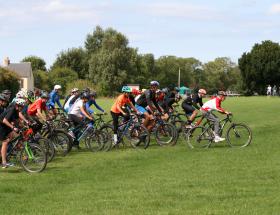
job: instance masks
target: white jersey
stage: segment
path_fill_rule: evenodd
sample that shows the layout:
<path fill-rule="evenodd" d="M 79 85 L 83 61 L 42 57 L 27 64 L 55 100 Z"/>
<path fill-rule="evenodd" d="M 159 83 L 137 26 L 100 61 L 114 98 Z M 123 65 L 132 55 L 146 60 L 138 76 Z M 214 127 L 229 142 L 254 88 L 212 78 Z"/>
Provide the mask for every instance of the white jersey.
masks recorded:
<path fill-rule="evenodd" d="M 216 110 L 221 112 L 225 112 L 226 111 L 222 108 L 221 107 L 221 99 L 218 97 L 216 97 L 204 103 L 201 109 L 201 110 L 209 112 L 207 111 L 211 111 Z"/>
<path fill-rule="evenodd" d="M 70 109 L 69 114 L 72 114 L 77 116 L 82 117 L 81 110 L 80 111 L 81 107 L 85 106 L 84 105 L 83 100 L 79 98 L 80 99 L 77 99 Z"/>
<path fill-rule="evenodd" d="M 70 96 L 70 97 L 67 101 L 64 106 L 65 111 L 68 112 L 69 108 L 70 108 L 70 104 L 71 100 L 76 96 L 74 95 Z"/>

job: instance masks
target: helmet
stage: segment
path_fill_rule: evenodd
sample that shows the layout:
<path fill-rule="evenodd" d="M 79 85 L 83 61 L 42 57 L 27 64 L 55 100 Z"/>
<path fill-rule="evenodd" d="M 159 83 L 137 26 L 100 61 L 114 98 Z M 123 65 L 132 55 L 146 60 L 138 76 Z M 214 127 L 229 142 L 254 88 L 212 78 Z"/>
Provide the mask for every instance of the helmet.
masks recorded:
<path fill-rule="evenodd" d="M 0 100 L 5 101 L 7 101 L 6 97 L 2 94 L 0 94 Z"/>
<path fill-rule="evenodd" d="M 218 91 L 218 95 L 227 96 L 227 93 L 224 91 Z"/>
<path fill-rule="evenodd" d="M 49 98 L 49 94 L 45 91 L 42 91 L 41 94 L 42 95 L 39 97 L 44 98 L 48 99 Z"/>
<path fill-rule="evenodd" d="M 55 85 L 54 88 L 54 90 L 58 90 L 62 89 L 61 85 Z"/>
<path fill-rule="evenodd" d="M 162 92 L 159 88 L 157 91 L 156 89 L 156 94 L 160 94 Z"/>
<path fill-rule="evenodd" d="M 14 102 L 18 105 L 23 106 L 25 105 L 25 100 L 21 98 L 16 98 Z"/>
<path fill-rule="evenodd" d="M 79 91 L 79 89 L 77 88 L 73 88 L 71 91 L 71 93 L 74 93 Z"/>
<path fill-rule="evenodd" d="M 89 99 L 90 95 L 88 92 L 83 92 L 80 97 L 82 99 Z"/>
<path fill-rule="evenodd" d="M 158 81 L 151 81 L 150 84 L 152 86 L 159 86 L 160 85 Z"/>
<path fill-rule="evenodd" d="M 29 98 L 33 98 L 34 96 L 34 92 L 30 90 L 28 90 L 27 93 L 27 97 Z"/>
<path fill-rule="evenodd" d="M 207 93 L 205 89 L 199 89 L 198 93 L 203 94 L 207 95 L 205 94 Z"/>
<path fill-rule="evenodd" d="M 92 91 L 90 94 L 91 97 L 96 97 L 97 95 L 96 91 Z"/>
<path fill-rule="evenodd" d="M 9 90 L 4 90 L 3 89 L 2 94 L 7 94 L 5 95 L 10 94 L 11 94 L 13 93 Z"/>
<path fill-rule="evenodd" d="M 136 89 L 132 89 L 132 94 L 136 95 L 140 95 L 142 92 L 141 91 Z"/>
<path fill-rule="evenodd" d="M 23 92 L 25 91 L 20 91 L 16 94 L 16 98 L 26 98 L 27 97 L 25 93 Z"/>
<path fill-rule="evenodd" d="M 131 88 L 127 86 L 123 86 L 122 88 L 122 92 L 128 92 L 126 93 L 132 92 L 132 89 Z"/>
<path fill-rule="evenodd" d="M 86 87 L 87 88 L 83 89 L 83 93 L 84 92 L 90 93 L 90 88 Z"/>
<path fill-rule="evenodd" d="M 164 88 L 163 87 L 162 92 L 166 94 L 167 93 L 169 92 L 168 88 Z"/>

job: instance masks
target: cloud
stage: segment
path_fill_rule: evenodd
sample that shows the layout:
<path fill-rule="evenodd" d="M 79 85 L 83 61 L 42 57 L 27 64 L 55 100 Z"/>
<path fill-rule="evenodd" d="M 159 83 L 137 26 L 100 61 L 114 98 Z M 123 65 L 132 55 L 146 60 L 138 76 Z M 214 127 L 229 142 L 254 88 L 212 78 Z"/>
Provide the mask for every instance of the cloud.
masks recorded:
<path fill-rule="evenodd" d="M 280 14 L 280 3 L 276 4 L 274 4 L 270 7 L 269 12 L 269 14 Z"/>
<path fill-rule="evenodd" d="M 212 8 L 203 5 L 199 5 L 184 3 L 178 3 L 174 2 L 172 3 L 156 3 L 148 5 L 147 8 L 148 13 L 157 16 L 175 17 L 184 18 L 188 18 L 194 20 L 203 20 L 216 19 L 221 17 L 221 13 L 220 15 L 219 12 Z"/>

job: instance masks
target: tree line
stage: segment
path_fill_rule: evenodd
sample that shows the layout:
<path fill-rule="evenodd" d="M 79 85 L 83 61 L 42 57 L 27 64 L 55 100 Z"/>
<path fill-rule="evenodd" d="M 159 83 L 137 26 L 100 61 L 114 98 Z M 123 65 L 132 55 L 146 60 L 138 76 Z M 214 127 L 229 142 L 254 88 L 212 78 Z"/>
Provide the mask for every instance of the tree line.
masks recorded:
<path fill-rule="evenodd" d="M 137 48 L 130 47 L 128 38 L 121 33 L 111 28 L 104 29 L 98 26 L 86 36 L 84 47 L 70 48 L 59 53 L 55 61 L 48 70 L 45 62 L 42 58 L 35 56 L 24 57 L 23 62 L 31 62 L 35 81 L 35 87 L 47 90 L 51 90 L 52 86 L 56 84 L 62 85 L 66 94 L 73 86 L 83 88 L 87 86 L 98 91 L 99 94 L 105 96 L 111 96 L 120 91 L 122 85 L 129 84 L 140 84 L 141 88 L 147 88 L 150 80 L 158 80 L 162 87 L 178 84 L 178 73 L 180 69 L 181 81 L 180 85 L 188 87 L 192 89 L 205 88 L 211 94 L 221 90 L 227 90 L 236 91 L 250 95 L 256 92 L 262 94 L 266 84 L 280 83 L 280 70 L 280 45 L 271 41 L 265 41 L 260 44 L 255 44 L 251 51 L 242 55 L 238 61 L 239 65 L 232 62 L 230 58 L 226 57 L 219 57 L 210 62 L 204 63 L 195 58 L 185 58 L 173 56 L 162 56 L 156 59 L 153 54 L 139 54 Z"/>

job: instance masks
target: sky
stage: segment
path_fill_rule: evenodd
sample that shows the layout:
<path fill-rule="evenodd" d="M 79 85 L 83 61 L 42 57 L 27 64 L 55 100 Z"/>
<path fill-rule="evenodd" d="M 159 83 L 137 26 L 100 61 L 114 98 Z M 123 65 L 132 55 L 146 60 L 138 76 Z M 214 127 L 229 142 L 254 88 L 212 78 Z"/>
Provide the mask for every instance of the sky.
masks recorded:
<path fill-rule="evenodd" d="M 270 40 L 280 43 L 280 1 L 268 0 L 207 0 L 154 0 L 81 0 L 77 1 L 71 0 L 0 0 L 0 56 L 1 62 L 7 56 L 15 63 L 30 55 L 35 55 L 44 59 L 50 68 L 59 53 L 64 50 L 75 47 L 83 47 L 87 34 L 92 33 L 98 24 L 104 29 L 111 27 L 125 35 L 129 40 L 129 46 L 137 48 L 140 54 L 152 53 L 157 58 L 164 55 L 174 55 L 178 57 L 194 57 L 204 63 L 211 61 L 218 57 L 228 57 L 237 63 L 242 54 L 250 51 L 255 43 L 260 43 L 265 40 Z"/>

